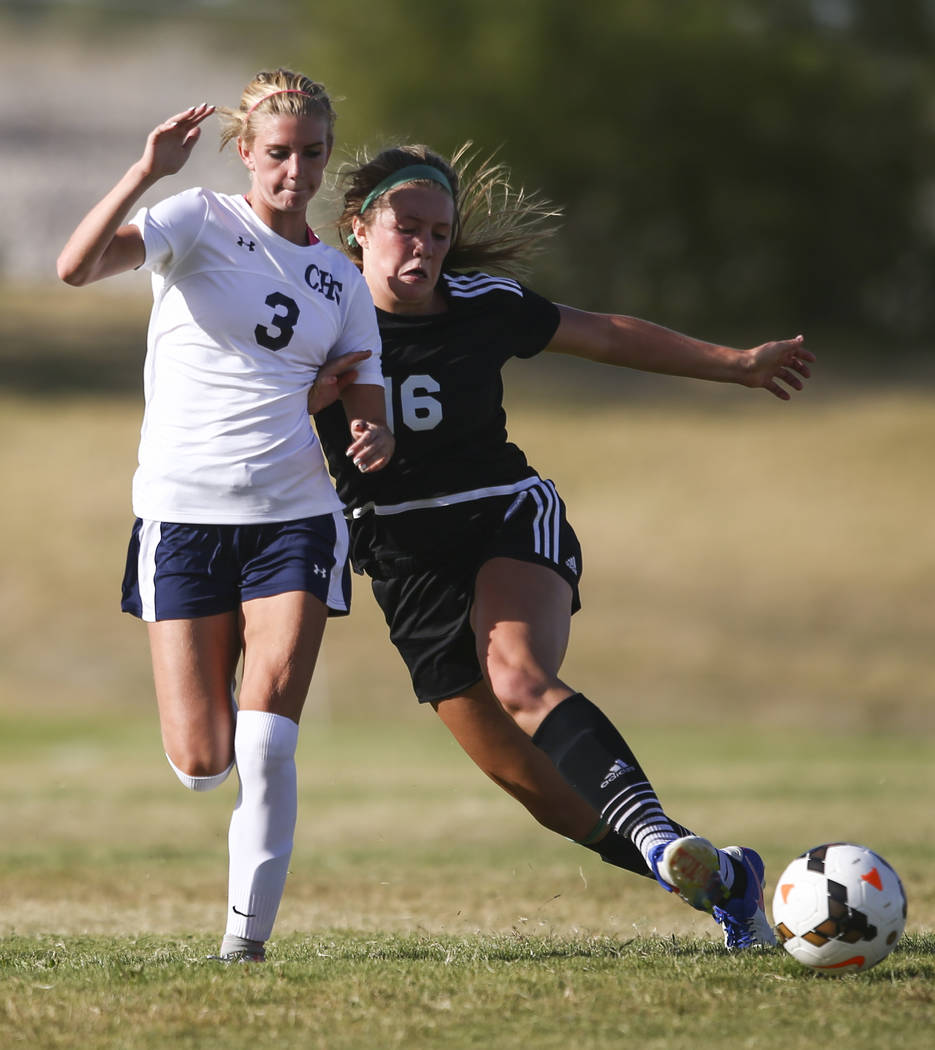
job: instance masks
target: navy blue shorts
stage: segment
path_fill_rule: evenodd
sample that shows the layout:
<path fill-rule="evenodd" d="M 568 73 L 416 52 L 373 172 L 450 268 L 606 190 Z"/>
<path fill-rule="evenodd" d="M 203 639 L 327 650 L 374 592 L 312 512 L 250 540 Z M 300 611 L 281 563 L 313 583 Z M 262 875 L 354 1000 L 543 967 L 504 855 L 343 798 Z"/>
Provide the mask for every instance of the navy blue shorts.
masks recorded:
<path fill-rule="evenodd" d="M 136 519 L 130 539 L 122 591 L 121 609 L 149 622 L 172 619 L 190 619 L 234 611 L 245 601 L 295 591 L 311 593 L 326 605 L 331 615 L 347 615 L 350 607 L 350 581 L 347 528 L 341 512 L 292 521 L 245 525 L 210 525 L 171 523 Z"/>

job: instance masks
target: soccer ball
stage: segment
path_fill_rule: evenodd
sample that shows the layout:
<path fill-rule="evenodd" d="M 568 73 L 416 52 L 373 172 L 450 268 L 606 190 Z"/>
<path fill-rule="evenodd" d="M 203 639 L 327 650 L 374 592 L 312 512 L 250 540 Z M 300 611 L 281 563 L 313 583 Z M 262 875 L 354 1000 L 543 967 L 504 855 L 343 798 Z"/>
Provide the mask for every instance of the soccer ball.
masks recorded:
<path fill-rule="evenodd" d="M 903 932 L 907 913 L 906 899 L 899 877 L 889 864 L 868 848 L 850 843 L 830 843 L 813 848 L 792 861 L 779 877 L 773 900 L 773 918 L 778 939 L 789 954 L 799 962 L 817 971 L 836 975 L 866 970 L 878 963 L 892 951 Z"/>

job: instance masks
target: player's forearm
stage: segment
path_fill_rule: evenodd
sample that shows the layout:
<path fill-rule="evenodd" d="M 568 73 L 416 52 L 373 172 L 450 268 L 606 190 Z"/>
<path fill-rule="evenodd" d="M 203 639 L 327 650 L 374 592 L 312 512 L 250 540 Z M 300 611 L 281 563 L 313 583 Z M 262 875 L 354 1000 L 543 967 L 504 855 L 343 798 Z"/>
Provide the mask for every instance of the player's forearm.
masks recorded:
<path fill-rule="evenodd" d="M 700 340 L 640 319 L 622 316 L 609 316 L 608 321 L 612 329 L 610 363 L 617 363 L 645 371 L 722 382 L 742 382 L 750 360 L 744 351 Z"/>
<path fill-rule="evenodd" d="M 395 450 L 395 439 L 386 422 L 384 392 L 382 387 L 369 384 L 353 385 L 347 387 L 342 397 L 348 418 L 352 442 L 346 453 L 362 473 L 380 470 L 388 464 Z"/>
<path fill-rule="evenodd" d="M 548 349 L 616 366 L 666 374 L 725 382 L 742 382 L 749 366 L 748 355 L 743 351 L 702 341 L 638 318 L 624 315 L 601 314 L 560 306 L 560 324 Z"/>
<path fill-rule="evenodd" d="M 70 285 L 80 286 L 138 265 L 142 262 L 142 245 L 135 251 L 133 245 L 115 244 L 115 238 L 130 209 L 157 180 L 137 161 L 118 182 L 83 218 L 68 240 L 57 260 L 57 270 L 59 278 Z"/>
<path fill-rule="evenodd" d="M 387 427 L 385 396 L 383 387 L 372 384 L 360 384 L 354 383 L 345 388 L 341 397 L 349 423 L 355 420 L 362 420 L 377 426 Z"/>

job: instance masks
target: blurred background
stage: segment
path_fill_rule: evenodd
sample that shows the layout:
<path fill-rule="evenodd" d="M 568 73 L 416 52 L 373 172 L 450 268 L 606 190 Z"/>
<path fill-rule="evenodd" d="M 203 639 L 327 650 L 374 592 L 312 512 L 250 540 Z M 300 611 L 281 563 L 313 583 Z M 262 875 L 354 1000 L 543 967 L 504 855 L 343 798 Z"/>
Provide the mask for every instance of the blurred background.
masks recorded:
<path fill-rule="evenodd" d="M 328 5 L 302 0 L 162 0 L 0 0 L 0 52 L 8 85 L 0 105 L 3 169 L 0 280 L 47 282 L 64 232 L 130 160 L 155 121 L 198 100 L 234 105 L 253 70 L 280 64 L 297 67 L 323 81 L 339 101 L 338 158 L 403 137 L 451 150 L 470 138 L 482 152 L 498 150 L 522 184 L 541 190 L 566 210 L 565 230 L 536 278 L 543 291 L 586 307 L 623 309 L 690 329 L 759 327 L 848 333 L 863 352 L 890 364 L 924 352 L 935 321 L 931 282 L 935 252 L 935 6 L 931 0 L 595 0 L 583 5 L 557 0 L 405 0 L 368 0 Z M 233 188 L 244 183 L 237 164 L 212 151 L 209 134 L 182 180 Z"/>
<path fill-rule="evenodd" d="M 682 720 L 763 701 L 746 715 L 772 722 L 821 716 L 834 725 L 930 727 L 935 693 L 930 649 L 935 620 L 935 502 L 932 485 L 935 300 L 935 0 L 512 0 L 363 0 L 325 5 L 303 0 L 0 0 L 0 57 L 7 87 L 0 95 L 0 468 L 8 505 L 0 520 L 5 554 L 0 581 L 0 702 L 10 707 L 151 703 L 148 662 L 140 626 L 115 611 L 129 521 L 149 287 L 142 272 L 79 291 L 55 282 L 54 259 L 75 223 L 138 155 L 151 126 L 199 100 L 234 106 L 255 70 L 286 64 L 326 83 L 340 112 L 333 172 L 359 151 L 410 138 L 450 152 L 467 140 L 511 165 L 515 181 L 563 206 L 563 226 L 529 282 L 545 295 L 583 307 L 636 314 L 708 339 L 746 345 L 803 331 L 822 360 L 807 393 L 786 407 L 761 394 L 545 361 L 508 372 L 517 435 L 541 470 L 558 479 L 586 545 L 585 613 L 576 619 L 575 674 L 636 718 Z M 350 710 L 384 702 L 419 717 L 366 589 L 358 586 L 357 616 L 334 628 L 316 684 Z M 200 182 L 228 192 L 247 187 L 235 153 L 219 154 L 211 123 L 188 166 L 154 198 Z M 331 184 L 316 205 L 313 223 L 327 241 L 338 192 Z M 363 637 L 374 661 L 366 668 L 355 655 Z"/>

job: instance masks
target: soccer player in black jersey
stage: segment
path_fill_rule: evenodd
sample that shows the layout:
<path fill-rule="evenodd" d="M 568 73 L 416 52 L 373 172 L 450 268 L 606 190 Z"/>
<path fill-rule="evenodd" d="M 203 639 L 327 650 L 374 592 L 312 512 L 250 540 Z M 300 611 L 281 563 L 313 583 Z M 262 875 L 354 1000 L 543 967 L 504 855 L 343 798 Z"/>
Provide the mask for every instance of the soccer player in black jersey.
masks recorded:
<path fill-rule="evenodd" d="M 775 943 L 763 906 L 764 862 L 749 847 L 718 848 L 669 818 L 630 747 L 598 707 L 558 676 L 578 599 L 581 551 L 553 483 L 541 478 L 507 436 L 500 369 L 510 357 L 530 358 L 545 350 L 632 368 L 762 388 L 784 400 L 801 388 L 814 358 L 798 337 L 740 350 L 699 341 L 632 317 L 591 313 L 554 304 L 515 280 L 525 251 L 546 236 L 551 213 L 542 201 L 510 191 L 506 169 L 491 162 L 470 170 L 463 152 L 449 163 L 423 146 L 388 149 L 349 172 L 339 230 L 363 272 L 378 311 L 390 422 L 396 436 L 396 456 L 381 473 L 362 472 L 345 453 L 354 440 L 341 407 L 309 401 L 339 493 L 352 513 L 352 554 L 357 570 L 367 573 L 420 701 L 431 704 L 471 758 L 546 826 L 595 850 L 610 862 L 653 877 L 697 908 L 713 912 L 731 949 Z"/>

